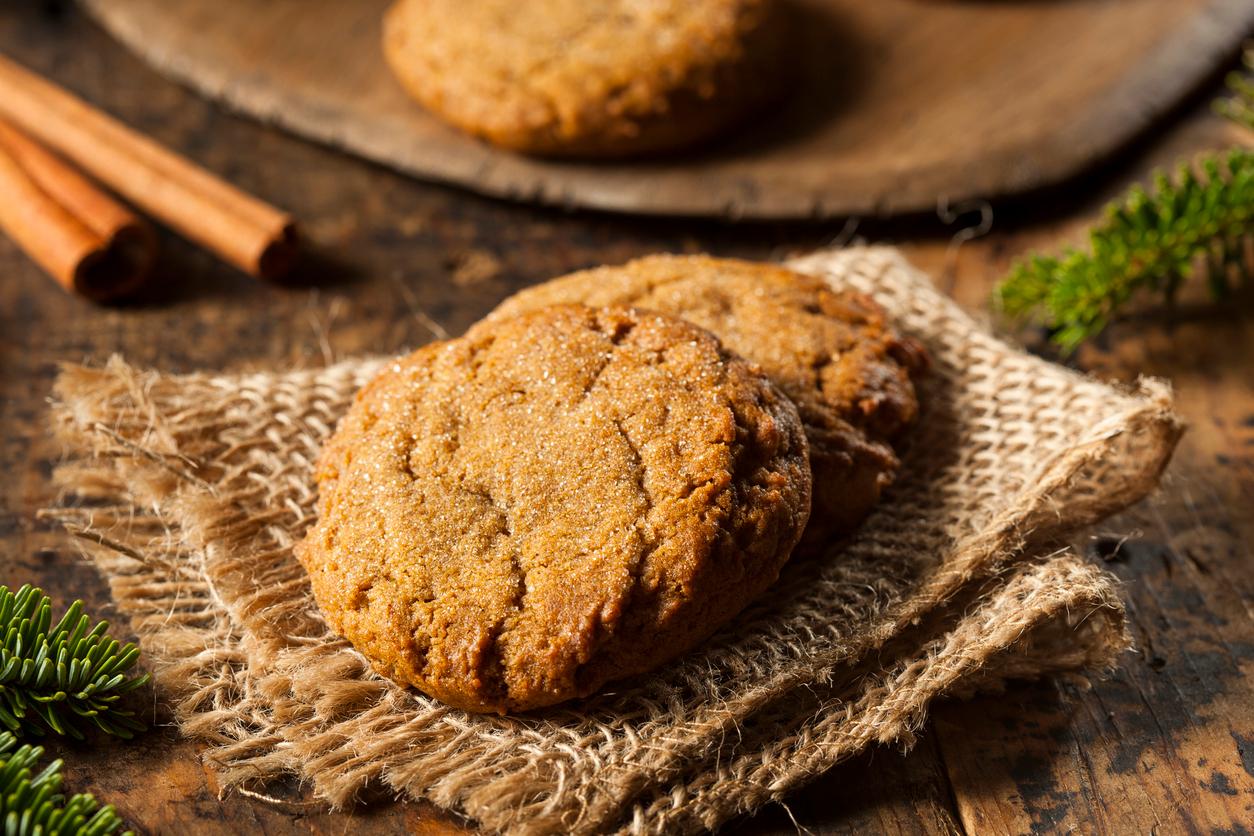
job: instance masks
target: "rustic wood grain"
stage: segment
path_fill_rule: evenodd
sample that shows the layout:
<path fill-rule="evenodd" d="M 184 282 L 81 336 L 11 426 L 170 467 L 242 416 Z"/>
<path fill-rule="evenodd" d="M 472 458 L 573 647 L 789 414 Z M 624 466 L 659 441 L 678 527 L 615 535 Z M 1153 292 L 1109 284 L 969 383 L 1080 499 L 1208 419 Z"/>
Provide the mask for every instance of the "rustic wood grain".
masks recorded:
<path fill-rule="evenodd" d="M 628 212 L 766 218 L 801 218 L 933 210 L 939 202 L 992 197 L 1034 189 L 1069 177 L 1106 157 L 1152 124 L 1222 63 L 1254 25 L 1254 5 L 1245 0 L 1062 0 L 1047 2 L 929 2 L 925 0 L 785 0 L 800 20 L 798 45 L 791 54 L 799 72 L 788 101 L 727 141 L 681 157 L 619 165 L 542 162 L 499 151 L 450 129 L 408 100 L 381 60 L 379 18 L 390 0 L 345 3 L 338 0 L 87 0 L 86 5 L 119 38 L 174 77 L 253 116 L 423 177 L 464 185 L 495 196 Z"/>
<path fill-rule="evenodd" d="M 1207 316 L 1200 321 L 1142 325 L 1133 341 L 1126 338 L 1106 372 L 1121 378 L 1131 372 L 1170 374 L 1191 424 L 1162 493 L 1105 525 L 1083 547 L 1124 581 L 1137 652 L 1088 694 L 1064 685 L 1015 688 L 1002 698 L 949 704 L 936 713 L 935 728 L 965 826 L 977 832 L 1231 832 L 1234 823 L 1254 822 L 1254 645 L 1251 624 L 1254 585 L 1246 568 L 1254 557 L 1249 545 L 1254 425 L 1254 330 L 1238 316 Z"/>
<path fill-rule="evenodd" d="M 1177 316 L 1165 318 L 1158 309 L 1118 326 L 1079 353 L 1076 363 L 1107 378 L 1131 382 L 1140 374 L 1170 378 L 1189 427 L 1159 493 L 1074 545 L 1123 580 L 1136 649 L 1112 676 L 1086 692 L 1064 683 L 1018 686 L 1001 696 L 945 704 L 935 712 L 933 726 L 964 829 L 970 832 L 1239 833 L 1254 820 L 1254 585 L 1247 570 L 1252 560 L 1254 482 L 1254 294 L 1248 291 L 1223 310 L 1208 304 L 1198 288 L 1190 288 Z M 1022 250 L 1079 242 L 1096 212 L 1089 208 L 1004 235 L 994 234 L 957 252 L 926 241 L 905 246 L 913 260 L 954 281 L 953 293 L 972 306 L 987 298 L 993 282 Z M 1125 174 L 1165 167 L 1204 150 L 1254 141 L 1253 133 L 1217 119 L 1196 117 L 1155 143 Z M 1095 207 L 1122 189 L 1122 177 L 1097 185 Z"/>
<path fill-rule="evenodd" d="M 242 186 L 298 213 L 325 255 L 304 274 L 314 286 L 263 285 L 166 235 L 157 280 L 141 299 L 124 307 L 102 308 L 65 294 L 2 237 L 0 248 L 0 583 L 38 582 L 63 602 L 82 596 L 95 614 L 114 616 L 104 585 L 61 532 L 34 515 L 54 500 L 49 475 L 59 455 L 46 430 L 46 400 L 58 362 L 101 362 L 116 351 L 135 363 L 179 371 L 321 364 L 332 357 L 410 347 L 462 329 L 512 290 L 561 272 L 658 250 L 708 250 L 725 255 L 775 257 L 852 234 L 898 243 L 964 305 L 980 311 L 992 284 L 1016 254 L 1077 239 L 1102 198 L 1166 160 L 1249 137 L 1201 110 L 1099 180 L 991 214 L 991 233 L 957 246 L 988 207 L 962 206 L 952 224 L 926 219 L 894 223 L 721 225 L 566 213 L 520 207 L 414 182 L 223 114 L 145 69 L 74 11 L 53 14 L 30 4 L 0 4 L 0 50 L 36 68 Z M 787 801 L 731 828 L 736 833 L 795 833 L 795 822 L 815 833 L 1049 832 L 1073 826 L 1088 833 L 1238 831 L 1254 820 L 1254 581 L 1250 576 L 1254 497 L 1254 332 L 1249 298 L 1221 310 L 1199 305 L 1170 320 L 1148 314 L 1081 353 L 1075 362 L 1119 380 L 1144 372 L 1172 378 L 1191 426 L 1160 496 L 1101 528 L 1083 546 L 1124 580 L 1138 648 L 1112 677 L 1086 692 L 1069 683 L 1013 686 L 1006 694 L 942 706 L 910 755 L 882 747 L 835 769 Z M 271 788 L 279 803 L 220 793 L 190 743 L 179 740 L 152 691 L 138 702 L 156 726 L 134 743 L 90 747 L 56 744 L 72 791 L 90 791 L 116 804 L 131 827 L 147 833 L 461 833 L 463 824 L 426 806 L 379 801 L 336 815 L 309 805 L 299 786 Z"/>

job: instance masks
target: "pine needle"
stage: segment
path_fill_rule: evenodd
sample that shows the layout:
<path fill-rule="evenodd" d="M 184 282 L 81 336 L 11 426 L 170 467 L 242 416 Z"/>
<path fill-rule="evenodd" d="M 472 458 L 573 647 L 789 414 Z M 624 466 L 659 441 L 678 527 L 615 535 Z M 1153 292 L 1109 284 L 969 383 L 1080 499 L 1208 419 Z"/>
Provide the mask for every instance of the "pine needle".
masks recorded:
<path fill-rule="evenodd" d="M 1215 110 L 1222 115 L 1254 131 L 1254 46 L 1248 46 L 1244 52 L 1242 69 L 1235 70 L 1227 76 L 1226 82 L 1231 95 L 1215 102 Z"/>
<path fill-rule="evenodd" d="M 1058 255 L 1034 255 L 1014 265 L 995 293 L 995 302 L 1011 320 L 1036 322 L 1049 328 L 1052 341 L 1067 354 L 1106 328 L 1139 293 L 1158 293 L 1171 303 L 1182 283 L 1198 274 L 1206 275 L 1212 297 L 1221 301 L 1239 284 L 1254 280 L 1254 155 L 1249 148 L 1240 147 L 1204 158 L 1195 165 L 1181 165 L 1173 178 L 1157 172 L 1150 190 L 1137 185 L 1106 209 L 1104 220 L 1091 230 L 1088 250 L 1071 248 Z M 1215 102 L 1217 112 L 1254 130 L 1254 48 L 1245 49 L 1242 70 L 1234 71 L 1226 80 L 1231 95 Z"/>
<path fill-rule="evenodd" d="M 81 601 L 75 601 L 57 623 L 53 624 L 51 601 L 41 590 L 27 585 L 14 593 L 6 586 L 0 586 L 0 725 L 19 735 L 40 736 L 48 731 L 82 740 L 84 726 L 92 726 L 108 734 L 128 739 L 145 727 L 128 712 L 116 706 L 120 696 L 148 682 L 148 674 L 133 678 L 126 675 L 138 659 L 139 649 L 131 643 L 121 644 L 107 635 L 108 623 L 101 621 L 92 626 Z"/>
<path fill-rule="evenodd" d="M 1254 218 L 1254 154 L 1250 149 L 1240 148 L 1203 158 L 1197 165 L 1181 165 L 1173 177 L 1158 172 L 1150 189 L 1135 185 L 1123 199 L 1108 206 L 1103 221 L 1091 230 L 1088 250 L 1072 248 L 1056 256 L 1036 255 L 1015 265 L 996 293 L 1002 311 L 1014 320 L 1039 322 L 1050 329 L 1053 342 L 1068 353 L 1106 328 L 1137 294 L 1149 291 L 1172 301 L 1181 284 L 1200 270 L 1207 276 L 1213 297 L 1224 299 L 1238 283 L 1250 282 L 1254 272 L 1245 248 L 1251 243 Z"/>
<path fill-rule="evenodd" d="M 60 791 L 62 782 L 62 760 L 55 760 L 36 774 L 36 764 L 44 752 L 43 748 L 23 745 L 15 749 L 16 739 L 9 732 L 0 732 L 0 823 L 6 836 L 109 836 L 121 828 L 122 822 L 112 806 L 99 807 L 91 794 L 74 794 L 67 799 Z"/>

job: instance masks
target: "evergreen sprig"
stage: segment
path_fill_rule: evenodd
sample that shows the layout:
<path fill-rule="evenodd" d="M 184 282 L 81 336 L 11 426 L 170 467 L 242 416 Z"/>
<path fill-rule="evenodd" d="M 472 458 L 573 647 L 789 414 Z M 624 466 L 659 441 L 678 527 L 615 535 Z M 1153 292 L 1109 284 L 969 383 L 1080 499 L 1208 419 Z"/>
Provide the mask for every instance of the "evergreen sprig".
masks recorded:
<path fill-rule="evenodd" d="M 1051 329 L 1053 341 L 1066 352 L 1073 351 L 1080 343 L 1102 331 L 1136 294 L 1145 290 L 1163 293 L 1170 302 L 1183 281 L 1202 263 L 1215 297 L 1226 296 L 1235 280 L 1249 282 L 1254 274 L 1245 249 L 1254 219 L 1254 153 L 1243 147 L 1206 157 L 1195 166 L 1182 165 L 1173 178 L 1158 172 L 1149 190 L 1137 185 L 1123 199 L 1107 206 L 1103 221 L 1091 230 L 1088 251 L 1072 248 L 1057 256 L 1034 256 L 1015 265 L 996 293 L 1002 310 L 1013 319 L 1038 321 Z"/>
<path fill-rule="evenodd" d="M 1219 113 L 1248 128 L 1254 129 L 1254 46 L 1246 48 L 1243 57 L 1243 69 L 1235 70 L 1227 76 L 1226 82 L 1231 95 L 1215 102 L 1215 108 Z"/>
<path fill-rule="evenodd" d="M 75 601 L 57 623 L 53 625 L 51 601 L 41 590 L 27 585 L 14 593 L 6 586 L 0 586 L 0 724 L 17 734 L 42 735 L 46 729 L 78 739 L 83 739 L 82 725 L 92 725 L 106 733 L 129 739 L 144 726 L 116 704 L 120 696 L 148 682 L 148 674 L 133 678 L 126 676 L 140 652 L 132 643 L 122 644 L 106 635 L 109 623 L 102 621 L 91 627 L 81 601 Z"/>
<path fill-rule="evenodd" d="M 55 760 L 39 772 L 35 773 L 36 763 L 43 754 L 43 748 L 23 745 L 14 749 L 17 740 L 8 732 L 0 732 L 0 823 L 6 836 L 110 836 L 122 826 L 122 822 L 111 805 L 100 808 L 91 794 L 75 794 L 67 798 L 60 792 L 62 760 Z"/>

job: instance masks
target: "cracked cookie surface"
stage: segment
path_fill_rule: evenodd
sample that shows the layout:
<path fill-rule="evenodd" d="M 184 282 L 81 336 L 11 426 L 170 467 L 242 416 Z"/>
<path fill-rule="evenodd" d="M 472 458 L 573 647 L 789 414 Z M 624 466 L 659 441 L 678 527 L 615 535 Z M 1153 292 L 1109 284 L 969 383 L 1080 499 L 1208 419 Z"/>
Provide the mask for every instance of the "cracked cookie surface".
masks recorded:
<path fill-rule="evenodd" d="M 806 542 L 819 544 L 851 532 L 869 512 L 900 466 L 892 444 L 916 418 L 918 406 L 912 379 L 928 366 L 923 347 L 894 333 L 877 303 L 862 294 L 834 291 L 820 279 L 768 264 L 703 256 L 656 255 L 623 264 L 578 272 L 529 288 L 508 298 L 486 318 L 489 323 L 552 304 L 632 305 L 680 317 L 714 333 L 729 349 L 758 364 L 797 406 L 809 440 L 814 482 L 813 506 Z"/>
<path fill-rule="evenodd" d="M 807 446 L 795 408 L 762 374 L 696 326 L 664 315 L 627 309 L 557 306 L 477 328 L 461 339 L 431 345 L 391 364 L 363 388 L 318 461 L 319 519 L 297 550 L 323 614 L 383 675 L 467 710 L 503 712 L 541 707 L 590 693 L 609 681 L 645 671 L 680 654 L 715 630 L 774 580 L 806 525 L 810 488 Z"/>
<path fill-rule="evenodd" d="M 676 149 L 715 135 L 777 93 L 782 69 L 790 64 L 784 55 L 786 17 L 772 0 L 611 0 L 600 2 L 572 0 L 399 0 L 386 13 L 383 47 L 389 66 L 408 92 L 432 112 L 465 131 L 511 149 L 538 155 L 588 157 L 622 156 Z"/>

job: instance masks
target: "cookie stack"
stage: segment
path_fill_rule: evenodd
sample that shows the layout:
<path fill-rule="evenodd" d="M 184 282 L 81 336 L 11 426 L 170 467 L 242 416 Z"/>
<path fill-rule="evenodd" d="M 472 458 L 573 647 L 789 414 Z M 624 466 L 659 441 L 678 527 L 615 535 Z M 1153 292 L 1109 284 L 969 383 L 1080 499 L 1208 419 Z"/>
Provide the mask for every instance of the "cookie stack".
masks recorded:
<path fill-rule="evenodd" d="M 926 366 L 920 347 L 893 334 L 874 302 L 777 267 L 702 257 L 659 256 L 564 277 L 516 294 L 460 339 L 430 345 L 390 365 L 361 391 L 318 462 L 319 519 L 297 550 L 325 618 L 383 674 L 465 710 L 507 712 L 543 707 L 592 693 L 608 682 L 651 670 L 703 640 L 771 585 L 799 542 L 818 544 L 848 533 L 870 509 L 899 466 L 891 444 L 916 416 L 913 376 Z"/>

